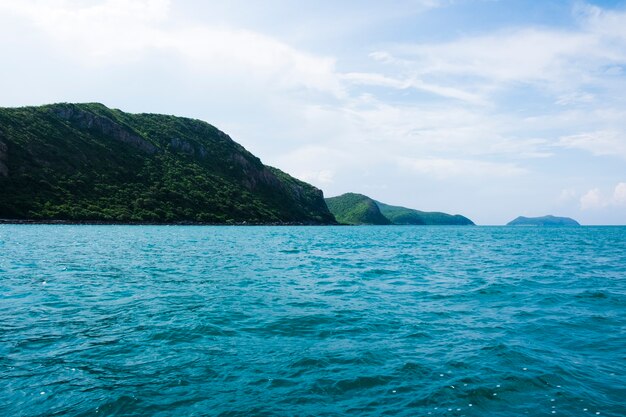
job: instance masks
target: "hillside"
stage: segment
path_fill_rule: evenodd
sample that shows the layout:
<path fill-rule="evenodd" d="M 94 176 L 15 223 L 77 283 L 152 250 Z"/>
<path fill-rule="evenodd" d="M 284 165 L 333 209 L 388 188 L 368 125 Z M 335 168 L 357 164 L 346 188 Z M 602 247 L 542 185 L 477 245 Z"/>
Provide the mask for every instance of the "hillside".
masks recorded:
<path fill-rule="evenodd" d="M 392 223 L 387 218 L 382 215 L 376 202 L 370 198 L 360 194 L 348 193 L 337 197 L 327 198 L 326 203 L 329 209 L 339 223 L 355 225 L 387 225 Z"/>
<path fill-rule="evenodd" d="M 335 220 L 327 208 L 320 190 L 277 169 L 265 166 L 260 160 L 215 127 L 199 120 L 156 114 L 131 114 L 94 104 L 57 104 L 38 107 L 0 108 L 0 218 L 11 219 L 168 223 L 172 222 L 233 223 L 296 223 L 333 224 Z"/>
<path fill-rule="evenodd" d="M 376 224 L 383 225 L 387 224 L 404 225 L 473 225 L 474 223 L 466 217 L 459 215 L 451 215 L 439 212 L 425 212 L 403 207 L 388 205 L 374 200 L 369 197 L 359 194 L 351 193 L 347 193 L 337 197 L 327 198 L 326 202 L 330 211 L 334 215 L 338 222 L 345 224 Z"/>
<path fill-rule="evenodd" d="M 581 226 L 576 220 L 566 217 L 558 217 L 550 215 L 539 217 L 528 217 L 520 216 L 506 224 L 512 226 Z"/>
<path fill-rule="evenodd" d="M 397 206 L 393 206 L 378 202 L 377 203 L 382 214 L 394 224 L 401 225 L 475 225 L 471 220 L 461 215 L 452 215 L 440 212 L 425 212 L 413 209 Z"/>

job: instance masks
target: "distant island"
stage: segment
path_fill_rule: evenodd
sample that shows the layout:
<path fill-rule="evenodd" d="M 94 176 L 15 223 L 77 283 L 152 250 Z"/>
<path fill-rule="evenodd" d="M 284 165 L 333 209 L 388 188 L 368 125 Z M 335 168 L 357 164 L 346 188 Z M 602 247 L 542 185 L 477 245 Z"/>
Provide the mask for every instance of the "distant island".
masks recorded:
<path fill-rule="evenodd" d="M 336 197 L 326 198 L 326 202 L 331 212 L 339 223 L 354 225 L 387 225 L 391 224 L 398 225 L 475 225 L 470 219 L 460 215 L 454 215 L 438 212 L 426 212 L 404 207 L 388 205 L 374 200 L 367 196 L 355 193 L 347 193 Z"/>
<path fill-rule="evenodd" d="M 280 224 L 337 224 L 324 201 L 322 191 L 275 168 L 267 166 L 223 132 L 206 122 L 187 118 L 154 114 L 131 114 L 96 103 L 82 104 L 63 103 L 36 107 L 0 108 L 0 218 L 12 221 L 136 223 Z"/>
<path fill-rule="evenodd" d="M 528 217 L 520 216 L 506 224 L 512 226 L 581 226 L 576 220 L 568 217 L 560 217 L 549 215 L 545 216 L 539 217 Z"/>

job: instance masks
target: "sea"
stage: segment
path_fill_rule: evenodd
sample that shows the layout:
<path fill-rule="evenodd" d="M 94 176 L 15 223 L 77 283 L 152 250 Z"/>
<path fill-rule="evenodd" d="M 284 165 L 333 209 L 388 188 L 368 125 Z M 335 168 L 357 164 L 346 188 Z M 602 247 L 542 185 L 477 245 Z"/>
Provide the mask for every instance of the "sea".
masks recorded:
<path fill-rule="evenodd" d="M 526 416 L 626 416 L 626 227 L 447 227 L 405 226 L 319 227 L 291 226 L 124 226 L 65 225 L 0 225 L 0 416 Z"/>

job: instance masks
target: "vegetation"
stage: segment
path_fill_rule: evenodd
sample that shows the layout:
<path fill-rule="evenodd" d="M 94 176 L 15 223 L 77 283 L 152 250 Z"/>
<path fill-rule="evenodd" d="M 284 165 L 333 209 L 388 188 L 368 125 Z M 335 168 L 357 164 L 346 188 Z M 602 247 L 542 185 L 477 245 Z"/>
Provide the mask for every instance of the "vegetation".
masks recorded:
<path fill-rule="evenodd" d="M 426 212 L 398 206 L 393 206 L 377 202 L 382 214 L 390 220 L 393 224 L 402 225 L 475 225 L 470 219 L 461 215 L 452 215 L 440 212 Z"/>
<path fill-rule="evenodd" d="M 233 223 L 336 223 L 325 204 L 321 191 L 276 169 L 264 166 L 261 161 L 218 129 L 202 121 L 172 116 L 149 114 L 130 114 L 108 108 L 100 104 L 56 104 L 39 107 L 0 108 L 0 218 L 13 219 L 168 223 L 172 222 Z"/>
<path fill-rule="evenodd" d="M 520 216 L 508 223 L 507 225 L 516 226 L 581 226 L 576 220 L 566 217 L 558 217 L 550 215 L 545 216 L 532 218 Z"/>
<path fill-rule="evenodd" d="M 364 195 L 352 193 L 348 193 L 337 197 L 327 198 L 326 202 L 331 212 L 340 223 L 357 225 L 364 224 L 378 224 L 382 225 L 386 224 L 405 225 L 473 225 L 474 223 L 466 217 L 459 215 L 450 215 L 445 213 L 435 212 L 425 212 L 403 207 L 393 206 L 378 202 Z"/>
<path fill-rule="evenodd" d="M 329 209 L 339 223 L 345 224 L 360 225 L 364 224 L 373 225 L 387 225 L 392 223 L 386 217 L 382 215 L 376 202 L 370 198 L 360 194 L 348 193 L 340 196 L 326 199 L 326 203 Z"/>

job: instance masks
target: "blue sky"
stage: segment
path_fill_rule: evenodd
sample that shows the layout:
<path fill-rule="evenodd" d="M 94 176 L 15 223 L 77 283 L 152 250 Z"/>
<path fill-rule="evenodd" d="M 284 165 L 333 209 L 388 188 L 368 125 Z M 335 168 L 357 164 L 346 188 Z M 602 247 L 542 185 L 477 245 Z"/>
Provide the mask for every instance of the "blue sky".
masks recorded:
<path fill-rule="evenodd" d="M 221 128 L 263 160 L 321 188 L 328 197 L 352 190 L 386 202 L 422 209 L 465 214 L 480 224 L 502 224 L 519 215 L 570 215 L 585 224 L 626 224 L 626 1 L 421 0 L 320 2 L 252 1 L 74 0 L 0 0 L 0 106 L 36 105 L 53 102 L 98 102 L 130 112 L 155 112 L 200 118 Z"/>

